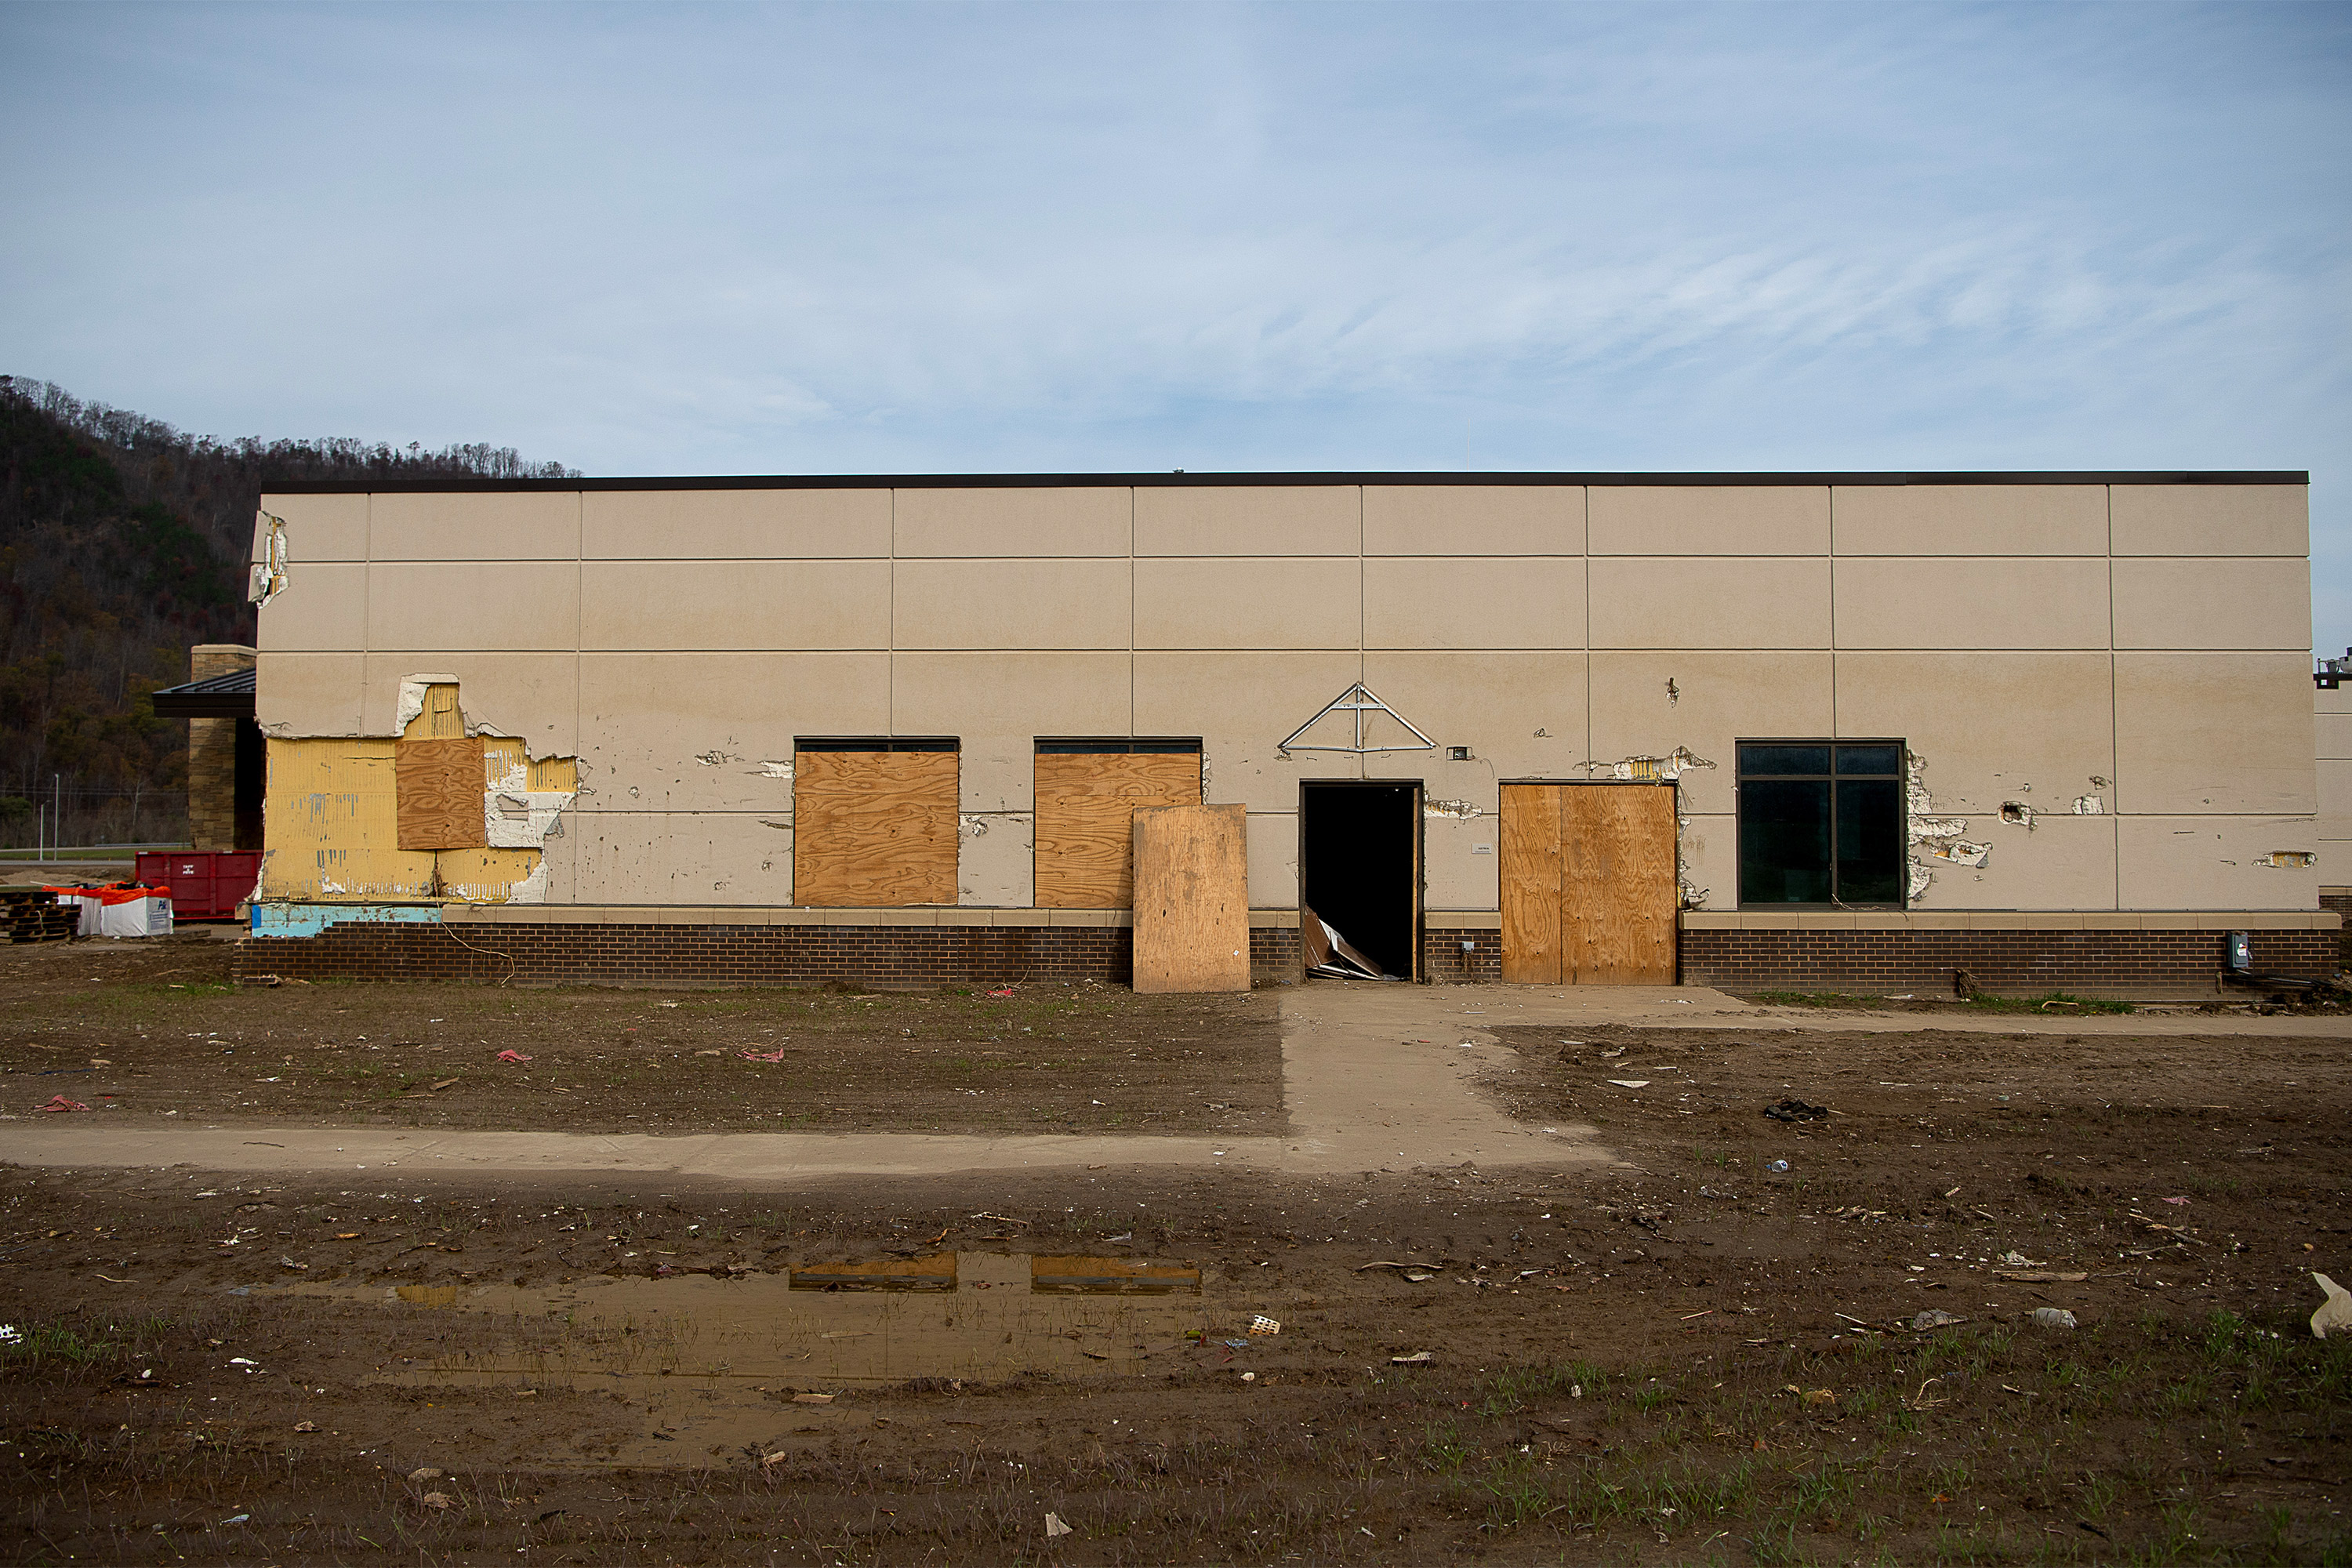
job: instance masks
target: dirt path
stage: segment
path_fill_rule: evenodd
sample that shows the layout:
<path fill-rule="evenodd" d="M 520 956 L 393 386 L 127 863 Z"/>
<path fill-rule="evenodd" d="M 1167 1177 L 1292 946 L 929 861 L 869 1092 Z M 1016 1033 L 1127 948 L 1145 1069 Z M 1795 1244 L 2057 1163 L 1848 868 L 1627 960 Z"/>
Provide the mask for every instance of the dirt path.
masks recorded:
<path fill-rule="evenodd" d="M 1568 1166 L 1608 1160 L 1574 1124 L 1533 1128 L 1506 1114 L 1479 1080 L 1508 1068 L 1511 1057 L 1480 1024 L 1483 993 L 1441 988 L 1335 985 L 1287 993 L 1280 1000 L 1283 1137 L 957 1136 L 905 1132 L 634 1134 L 533 1131 L 417 1130 L 282 1125 L 247 1113 L 236 1126 L 110 1125 L 105 1116 L 43 1115 L 0 1124 L 0 1161 L 55 1168 L 190 1165 L 207 1170 L 292 1173 L 390 1171 L 469 1178 L 572 1172 L 759 1184 L 814 1177 L 1173 1165 L 1319 1173 L 1475 1164 Z"/>

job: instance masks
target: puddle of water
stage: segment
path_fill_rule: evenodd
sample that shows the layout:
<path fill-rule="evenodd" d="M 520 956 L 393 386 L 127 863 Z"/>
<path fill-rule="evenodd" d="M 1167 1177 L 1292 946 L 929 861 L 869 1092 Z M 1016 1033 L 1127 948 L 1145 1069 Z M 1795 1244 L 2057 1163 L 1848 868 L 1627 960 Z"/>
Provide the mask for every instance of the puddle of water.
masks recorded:
<path fill-rule="evenodd" d="M 1186 1293 L 1198 1294 L 1202 1284 L 1197 1266 L 1099 1257 L 1035 1257 L 1031 1259 L 1031 1288 L 1034 1293 L 1119 1295 Z"/>
<path fill-rule="evenodd" d="M 1072 1377 L 1154 1371 L 1177 1365 L 1191 1332 L 1211 1327 L 1197 1267 L 1127 1259 L 965 1253 L 866 1265 L 817 1265 L 780 1276 L 593 1279 L 561 1287 L 292 1285 L 287 1293 L 363 1298 L 453 1311 L 476 1329 L 474 1347 L 373 1381 L 405 1386 L 609 1391 L 648 1412 L 655 1431 L 612 1457 L 624 1464 L 693 1464 L 793 1432 L 826 1433 L 871 1424 L 856 1392 L 919 1378 L 991 1383 L 1037 1371 Z M 840 1404 L 792 1404 L 795 1393 L 838 1394 Z"/>
<path fill-rule="evenodd" d="M 954 1291 L 958 1283 L 958 1254 L 947 1253 L 926 1258 L 868 1262 L 817 1264 L 788 1270 L 789 1288 L 796 1290 L 823 1289 Z"/>

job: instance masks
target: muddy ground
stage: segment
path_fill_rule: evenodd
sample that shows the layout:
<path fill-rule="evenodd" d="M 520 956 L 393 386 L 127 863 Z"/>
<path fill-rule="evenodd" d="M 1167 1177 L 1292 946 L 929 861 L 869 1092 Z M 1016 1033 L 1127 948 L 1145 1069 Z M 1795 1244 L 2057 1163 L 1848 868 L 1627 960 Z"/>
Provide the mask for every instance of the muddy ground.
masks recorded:
<path fill-rule="evenodd" d="M 1517 1028 L 1494 1092 L 1528 1118 L 1593 1125 L 1623 1164 L 1568 1172 L 1446 1170 L 1319 1180 L 1156 1170 L 786 1184 L 751 1193 L 657 1184 L 467 1184 L 225 1177 L 190 1171 L 0 1171 L 0 1492 L 10 1560 L 142 1563 L 1822 1563 L 2352 1562 L 2352 1342 L 2311 1337 L 2312 1269 L 2352 1279 L 2352 1084 L 2343 1039 Z M 406 1035 L 422 991 L 323 986 L 306 1015 L 262 1014 L 269 1048 Z M 1070 1255 L 1192 1263 L 1198 1293 L 1042 1295 L 1031 1260 Z M 956 1258 L 952 1291 L 794 1291 L 792 1268 Z M 879 1049 L 946 1015 L 946 997 L 886 996 L 844 1013 Z M 1025 1047 L 1071 1058 L 1117 1001 L 1036 1013 Z M 7 1002 L 12 1052 L 77 1025 L 55 990 Z M 684 1029 L 688 995 L 604 994 L 638 1028 Z M 284 993 L 173 1001 L 139 994 L 159 1043 L 172 1006 L 283 1006 Z M 1260 1017 L 1237 1007 L 1214 1048 L 1245 1058 Z M 1149 1071 L 1188 1088 L 1186 1059 L 1152 1039 Z M 1793 1123 L 1761 1114 L 1789 1098 L 1828 1111 Z M 2035 1328 L 2035 1307 L 2071 1310 L 2078 1328 Z M 157 984 L 127 973 L 87 999 Z"/>
<path fill-rule="evenodd" d="M 1279 1038 L 1272 996 L 1139 996 L 1123 987 L 1031 985 L 868 995 L 817 990 L 652 993 L 611 989 L 335 984 L 237 986 L 227 977 L 231 945 L 192 931 L 156 943 L 86 942 L 0 947 L 0 1116 L 24 1116 L 60 1093 L 115 1123 L 398 1126 L 625 1132 L 693 1131 L 1267 1133 L 1282 1131 Z"/>

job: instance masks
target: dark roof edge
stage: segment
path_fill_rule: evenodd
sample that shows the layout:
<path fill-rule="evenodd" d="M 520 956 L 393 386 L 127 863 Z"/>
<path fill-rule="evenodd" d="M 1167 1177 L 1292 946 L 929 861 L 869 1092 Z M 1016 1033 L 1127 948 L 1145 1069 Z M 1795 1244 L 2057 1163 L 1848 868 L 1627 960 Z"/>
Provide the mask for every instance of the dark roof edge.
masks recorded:
<path fill-rule="evenodd" d="M 2239 471 L 1788 472 L 1586 473 L 1582 472 L 1343 471 L 1297 472 L 656 476 L 628 478 L 437 479 L 429 481 L 311 481 L 265 486 L 264 495 L 383 493 L 458 493 L 842 489 L 1297 487 L 1325 485 L 1432 486 L 1669 486 L 2139 485 L 2309 485 L 2309 473 L 2302 470 L 2242 470 Z"/>

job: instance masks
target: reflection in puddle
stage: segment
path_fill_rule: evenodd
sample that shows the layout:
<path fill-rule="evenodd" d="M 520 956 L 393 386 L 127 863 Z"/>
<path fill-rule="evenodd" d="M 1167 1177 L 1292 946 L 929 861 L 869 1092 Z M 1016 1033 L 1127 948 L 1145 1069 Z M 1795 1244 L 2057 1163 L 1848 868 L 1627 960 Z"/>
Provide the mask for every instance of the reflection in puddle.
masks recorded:
<path fill-rule="evenodd" d="M 708 1463 L 709 1457 L 791 1430 L 828 1432 L 871 1420 L 852 1400 L 827 1406 L 792 1405 L 793 1394 L 848 1392 L 920 1379 L 990 1384 L 1034 1372 L 1079 1377 L 1172 1367 L 1190 1333 L 1208 1327 L 1197 1268 L 1121 1259 L 968 1253 L 867 1265 L 818 1265 L 781 1276 L 592 1279 L 563 1286 L 291 1287 L 292 1294 L 352 1296 L 451 1310 L 472 1330 L 473 1345 L 380 1380 L 406 1386 L 610 1391 L 651 1411 L 661 1436 L 625 1446 L 614 1457 L 625 1463 Z"/>

